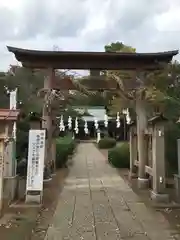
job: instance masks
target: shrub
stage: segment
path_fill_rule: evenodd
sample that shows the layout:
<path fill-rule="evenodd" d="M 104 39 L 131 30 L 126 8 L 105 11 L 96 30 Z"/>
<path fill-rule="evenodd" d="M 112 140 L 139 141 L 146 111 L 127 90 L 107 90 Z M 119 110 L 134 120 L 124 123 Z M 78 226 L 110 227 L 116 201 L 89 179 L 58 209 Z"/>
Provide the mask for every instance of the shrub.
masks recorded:
<path fill-rule="evenodd" d="M 108 155 L 108 160 L 111 165 L 117 168 L 129 168 L 130 157 L 129 150 L 129 144 L 126 142 L 122 143 L 122 144 L 117 146 L 112 149 L 109 150 Z"/>
<path fill-rule="evenodd" d="M 116 144 L 116 140 L 114 138 L 110 138 L 106 137 L 102 139 L 101 139 L 98 144 L 98 147 L 101 149 L 106 149 L 114 147 Z"/>
<path fill-rule="evenodd" d="M 68 159 L 68 156 L 72 154 L 75 148 L 76 143 L 74 142 L 76 141 L 71 138 L 73 137 L 66 136 L 65 137 L 61 137 L 56 140 L 56 168 L 60 168 L 65 166 Z"/>
<path fill-rule="evenodd" d="M 166 166 L 167 174 L 170 175 L 173 173 L 177 173 L 178 165 L 178 158 L 177 153 L 178 155 L 177 143 L 177 139 L 180 138 L 180 126 L 179 124 L 175 124 L 170 122 L 167 126 L 166 128 L 165 135 L 165 150 Z"/>
<path fill-rule="evenodd" d="M 24 158 L 23 158 L 17 162 L 17 167 L 16 172 L 18 176 L 22 177 L 26 177 L 27 175 L 27 160 Z"/>

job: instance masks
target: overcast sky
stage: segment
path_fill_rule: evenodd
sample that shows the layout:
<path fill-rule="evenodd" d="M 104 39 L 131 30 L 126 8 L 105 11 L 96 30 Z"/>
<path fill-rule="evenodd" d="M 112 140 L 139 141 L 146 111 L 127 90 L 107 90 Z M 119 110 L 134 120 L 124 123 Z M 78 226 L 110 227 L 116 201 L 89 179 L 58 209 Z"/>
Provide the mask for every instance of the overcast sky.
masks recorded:
<path fill-rule="evenodd" d="M 0 70 L 6 70 L 10 64 L 16 63 L 12 54 L 7 52 L 6 45 L 9 45 L 23 48 L 53 50 L 53 46 L 57 46 L 61 50 L 69 50 L 100 51 L 104 51 L 104 45 L 114 41 L 121 41 L 136 48 L 138 52 L 150 52 L 180 49 L 180 0 L 68 0 L 0 0 Z"/>

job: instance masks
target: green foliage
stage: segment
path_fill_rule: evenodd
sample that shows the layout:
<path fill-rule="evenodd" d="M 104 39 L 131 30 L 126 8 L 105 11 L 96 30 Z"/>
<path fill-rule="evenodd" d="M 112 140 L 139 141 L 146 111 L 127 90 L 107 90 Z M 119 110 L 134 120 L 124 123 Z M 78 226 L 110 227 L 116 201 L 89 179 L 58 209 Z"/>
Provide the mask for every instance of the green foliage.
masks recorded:
<path fill-rule="evenodd" d="M 106 149 L 114 147 L 116 144 L 116 140 L 114 138 L 104 137 L 106 138 L 101 139 L 98 144 L 98 147 L 101 149 Z"/>
<path fill-rule="evenodd" d="M 69 116 L 71 116 L 73 118 L 78 117 L 79 118 L 83 117 L 82 116 L 79 112 L 72 108 L 72 106 L 66 106 L 68 107 L 64 110 L 63 108 L 60 112 L 59 110 L 58 114 L 59 116 L 63 115 L 64 122 L 65 121 L 67 121 Z"/>
<path fill-rule="evenodd" d="M 131 90 L 134 85 L 135 80 L 134 77 L 134 72 L 129 70 L 128 71 L 122 70 L 109 70 L 104 73 L 107 77 L 110 80 L 114 80 L 117 82 L 118 88 L 117 93 L 116 91 L 116 96 L 114 96 L 109 107 L 110 113 L 110 114 L 114 114 L 115 112 L 119 112 L 124 108 L 130 108 L 132 104 L 134 108 L 134 101 L 130 101 L 135 99 L 132 98 L 134 97 Z M 118 52 L 131 53 L 135 53 L 136 49 L 129 46 L 125 45 L 121 42 L 116 42 L 105 46 L 105 51 L 108 52 Z"/>
<path fill-rule="evenodd" d="M 114 79 L 119 86 L 118 94 L 111 103 L 111 106 L 109 106 L 110 112 L 115 113 L 113 112 L 121 111 L 121 109 L 126 107 L 130 108 L 135 109 L 135 100 L 138 98 L 142 98 L 146 105 L 147 110 L 147 114 L 150 118 L 154 113 L 162 113 L 169 119 L 174 120 L 178 118 L 180 114 L 180 63 L 175 60 L 173 63 L 167 64 L 162 65 L 162 69 L 156 71 L 143 73 L 143 83 L 135 80 L 135 75 L 130 71 L 125 71 L 121 70 L 117 71 L 105 71 L 105 73 L 109 79 Z M 121 42 L 116 42 L 105 46 L 105 52 L 135 52 L 135 49 L 130 46 L 126 46 Z M 139 78 L 142 79 L 142 77 L 140 74 Z M 134 93 L 134 88 L 136 90 Z"/>
<path fill-rule="evenodd" d="M 104 106 L 106 104 L 106 100 L 102 95 L 102 94 L 98 92 L 94 95 L 91 95 L 87 97 L 88 96 L 83 96 L 81 95 L 77 96 L 77 97 L 73 103 L 74 106 L 80 106 L 78 105 L 85 106 Z M 89 81 L 91 81 L 90 79 Z"/>
<path fill-rule="evenodd" d="M 178 165 L 178 158 L 177 139 L 179 139 L 180 137 L 180 126 L 179 124 L 169 123 L 166 129 L 165 134 L 165 155 L 166 161 L 167 167 L 166 165 L 167 174 L 169 175 L 172 173 L 177 173 Z"/>
<path fill-rule="evenodd" d="M 117 146 L 112 149 L 109 150 L 108 155 L 108 160 L 111 165 L 117 168 L 129 168 L 130 157 L 129 150 L 129 144 L 126 142 L 123 143 Z"/>
<path fill-rule="evenodd" d="M 110 44 L 105 46 L 105 51 L 108 52 L 136 52 L 136 49 L 131 47 L 131 46 L 124 45 L 122 42 L 116 41 L 118 42 L 112 43 Z"/>
<path fill-rule="evenodd" d="M 6 75 L 4 79 L 5 83 L 5 84 L 9 89 L 13 89 L 18 88 L 17 96 L 19 101 L 22 101 L 22 105 L 21 105 L 17 107 L 21 107 L 22 111 L 27 113 L 32 111 L 39 112 L 42 110 L 42 101 L 37 95 L 38 91 L 44 86 L 44 75 L 42 71 L 40 71 L 34 72 L 28 69 L 21 67 L 16 67 L 13 75 L 8 73 Z"/>
<path fill-rule="evenodd" d="M 28 141 L 29 135 L 30 123 L 28 118 L 27 117 L 17 122 L 17 131 L 16 152 L 16 158 L 19 160 L 23 159 L 21 158 L 26 158 L 27 160 L 28 150 Z"/>
<path fill-rule="evenodd" d="M 72 154 L 74 150 L 76 145 L 75 140 L 73 140 L 71 136 L 64 136 L 66 137 L 61 137 L 56 140 L 56 167 L 59 168 L 64 167 L 68 159 L 68 156 Z"/>

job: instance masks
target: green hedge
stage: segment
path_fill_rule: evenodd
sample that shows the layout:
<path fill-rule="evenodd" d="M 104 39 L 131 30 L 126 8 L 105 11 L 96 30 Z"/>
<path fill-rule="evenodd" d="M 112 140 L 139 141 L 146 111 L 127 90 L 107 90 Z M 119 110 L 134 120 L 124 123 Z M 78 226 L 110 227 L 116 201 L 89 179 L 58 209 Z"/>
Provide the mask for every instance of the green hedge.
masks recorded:
<path fill-rule="evenodd" d="M 76 144 L 75 140 L 72 139 L 72 137 L 66 136 L 65 137 L 61 137 L 56 140 L 56 168 L 60 168 L 65 166 L 68 159 L 68 156 L 72 154 L 74 151 Z"/>
<path fill-rule="evenodd" d="M 98 147 L 101 149 L 106 149 L 114 147 L 116 144 L 116 140 L 114 138 L 110 138 L 106 137 L 102 139 L 101 139 L 98 144 Z"/>
<path fill-rule="evenodd" d="M 180 138 L 180 124 L 176 124 L 169 122 L 171 123 L 167 124 L 165 134 L 165 150 L 166 166 L 166 170 L 168 175 L 170 175 L 176 173 L 177 173 L 178 165 L 178 158 L 177 153 L 178 155 L 177 143 L 177 139 Z"/>
<path fill-rule="evenodd" d="M 108 160 L 111 165 L 117 168 L 129 168 L 130 159 L 129 148 L 129 143 L 125 142 L 123 143 L 122 143 L 112 149 L 109 150 L 108 155 Z"/>

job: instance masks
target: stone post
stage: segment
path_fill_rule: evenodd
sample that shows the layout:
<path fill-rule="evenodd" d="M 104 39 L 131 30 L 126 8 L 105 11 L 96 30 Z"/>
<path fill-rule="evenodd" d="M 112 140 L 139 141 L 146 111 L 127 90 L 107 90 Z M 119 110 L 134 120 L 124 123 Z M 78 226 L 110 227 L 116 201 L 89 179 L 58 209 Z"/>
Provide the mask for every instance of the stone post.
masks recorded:
<path fill-rule="evenodd" d="M 153 125 L 152 134 L 152 162 L 153 182 L 153 188 L 151 194 L 151 198 L 157 202 L 167 202 L 169 201 L 169 197 L 168 194 L 165 193 L 166 184 L 165 173 L 165 153 L 164 134 L 164 125 L 162 122 L 158 122 Z"/>
<path fill-rule="evenodd" d="M 17 185 L 13 183 L 17 180 L 9 178 L 5 179 L 4 180 L 5 174 L 5 147 L 9 141 L 13 138 L 13 125 L 14 123 L 17 119 L 19 112 L 19 110 L 0 109 L 0 214 L 2 215 L 3 208 L 8 205 L 8 203 L 12 200 L 15 190 L 16 186 Z"/>
<path fill-rule="evenodd" d="M 4 147 L 4 165 L 5 163 L 4 168 L 4 177 L 8 178 L 15 177 L 15 168 L 14 170 L 15 165 L 13 161 L 15 161 L 15 159 L 13 159 L 13 151 L 14 151 L 13 147 L 14 147 L 13 145 L 14 143 L 12 139 L 11 141 L 7 142 L 5 146 Z"/>

